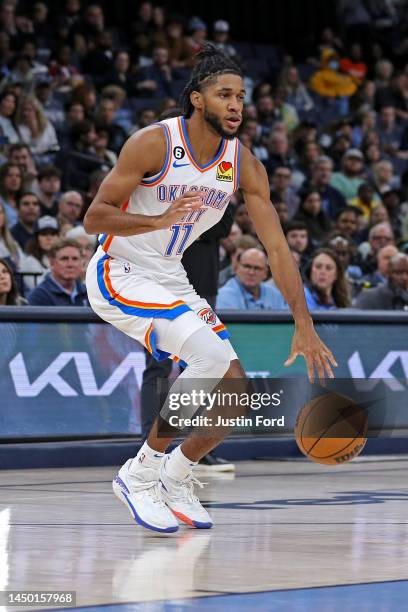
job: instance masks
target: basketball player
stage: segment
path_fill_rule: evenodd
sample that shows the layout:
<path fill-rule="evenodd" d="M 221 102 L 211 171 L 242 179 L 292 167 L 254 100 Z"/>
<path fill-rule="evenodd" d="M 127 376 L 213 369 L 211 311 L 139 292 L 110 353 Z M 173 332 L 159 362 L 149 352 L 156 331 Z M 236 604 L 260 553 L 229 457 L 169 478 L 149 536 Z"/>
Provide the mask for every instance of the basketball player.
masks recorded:
<path fill-rule="evenodd" d="M 264 167 L 236 137 L 241 122 L 245 93 L 241 71 L 235 63 L 209 44 L 199 56 L 182 96 L 183 116 L 168 119 L 139 131 L 126 142 L 116 165 L 104 180 L 84 219 L 85 230 L 91 234 L 100 233 L 100 247 L 88 266 L 86 282 L 91 306 L 99 316 L 143 344 L 159 360 L 169 356 L 184 361 L 187 366 L 172 388 L 201 378 L 204 387 L 211 379 L 212 387 L 223 378 L 243 378 L 245 374 L 228 339 L 228 332 L 206 301 L 200 298 L 189 284 L 180 260 L 183 252 L 195 239 L 220 219 L 234 191 L 241 189 L 258 235 L 265 247 L 274 279 L 290 307 L 295 320 L 295 329 L 290 356 L 284 365 L 290 365 L 298 355 L 304 355 L 311 380 L 316 366 L 319 377 L 333 376 L 331 365 L 336 365 L 333 355 L 317 336 L 305 303 L 302 281 L 281 229 L 277 214 L 269 199 L 268 178 Z M 114 492 L 130 511 L 137 523 L 158 532 L 175 532 L 178 528 L 178 520 L 197 528 L 211 528 L 212 520 L 193 492 L 194 483 L 202 485 L 193 477 L 192 470 L 201 457 L 217 446 L 226 433 L 203 438 L 193 433 L 169 454 L 164 453 L 175 435 L 159 436 L 160 416 L 136 457 L 127 461 L 113 481 Z"/>

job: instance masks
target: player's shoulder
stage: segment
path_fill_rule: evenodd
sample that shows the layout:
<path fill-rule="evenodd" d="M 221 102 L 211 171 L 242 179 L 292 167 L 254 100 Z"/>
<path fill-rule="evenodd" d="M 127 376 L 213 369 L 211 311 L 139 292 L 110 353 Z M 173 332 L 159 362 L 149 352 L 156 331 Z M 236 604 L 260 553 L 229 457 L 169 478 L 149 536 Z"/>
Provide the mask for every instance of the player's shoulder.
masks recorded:
<path fill-rule="evenodd" d="M 127 142 L 132 147 L 141 145 L 154 147 L 162 144 L 165 148 L 166 144 L 165 125 L 162 123 L 156 123 L 139 130 L 130 136 Z"/>
<path fill-rule="evenodd" d="M 255 156 L 250 150 L 249 148 L 241 144 L 240 165 L 240 171 L 241 179 L 240 183 L 242 187 L 245 187 L 245 184 L 249 184 L 255 181 L 255 182 L 261 178 L 267 176 L 265 167 Z"/>
<path fill-rule="evenodd" d="M 121 151 L 118 164 L 123 167 L 132 166 L 136 160 L 140 168 L 145 172 L 156 172 L 162 165 L 166 156 L 167 146 L 167 141 L 165 131 L 162 124 L 157 123 L 139 130 L 129 137 L 125 143 Z"/>
<path fill-rule="evenodd" d="M 259 165 L 263 168 L 263 165 L 255 156 L 248 147 L 240 143 L 241 154 L 241 164 L 248 165 L 254 167 Z"/>

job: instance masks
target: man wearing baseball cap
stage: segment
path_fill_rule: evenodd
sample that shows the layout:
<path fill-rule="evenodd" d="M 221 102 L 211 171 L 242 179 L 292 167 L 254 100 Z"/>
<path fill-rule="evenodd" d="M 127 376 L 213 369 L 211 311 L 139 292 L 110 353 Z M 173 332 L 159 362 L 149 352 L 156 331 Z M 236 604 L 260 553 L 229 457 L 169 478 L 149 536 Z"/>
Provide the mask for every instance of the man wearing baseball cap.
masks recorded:
<path fill-rule="evenodd" d="M 229 42 L 229 35 L 230 27 L 228 22 L 221 19 L 214 22 L 213 27 L 213 37 L 215 46 L 220 50 L 230 57 L 235 57 L 237 54 L 235 49 Z"/>
<path fill-rule="evenodd" d="M 341 165 L 342 171 L 333 173 L 330 185 L 335 188 L 342 194 L 346 200 L 350 200 L 356 197 L 359 186 L 364 182 L 363 173 L 364 158 L 362 152 L 356 148 L 351 148 L 343 154 Z"/>

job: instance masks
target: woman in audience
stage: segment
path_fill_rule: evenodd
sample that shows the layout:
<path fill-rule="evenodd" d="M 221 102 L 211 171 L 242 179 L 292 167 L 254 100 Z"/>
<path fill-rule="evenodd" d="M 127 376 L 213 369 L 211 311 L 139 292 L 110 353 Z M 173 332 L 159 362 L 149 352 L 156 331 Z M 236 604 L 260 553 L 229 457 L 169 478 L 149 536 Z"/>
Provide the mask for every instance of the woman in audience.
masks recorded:
<path fill-rule="evenodd" d="M 4 206 L 0 201 L 0 258 L 7 258 L 11 265 L 17 269 L 23 257 L 23 252 L 18 244 L 10 233 Z"/>
<path fill-rule="evenodd" d="M 33 155 L 43 156 L 46 153 L 54 153 L 59 150 L 59 145 L 55 129 L 51 122 L 47 119 L 43 111 L 42 105 L 36 97 L 31 95 L 26 95 L 20 99 L 16 115 L 16 124 L 21 140 L 29 146 Z"/>
<path fill-rule="evenodd" d="M 5 213 L 7 217 L 9 227 L 12 227 L 18 220 L 17 203 L 23 189 L 23 177 L 21 169 L 18 165 L 11 163 L 7 163 L 0 167 L 0 203 L 3 205 Z"/>
<path fill-rule="evenodd" d="M 301 199 L 299 208 L 293 220 L 303 221 L 306 225 L 312 240 L 318 243 L 324 240 L 330 230 L 332 225 L 330 220 L 326 213 L 325 214 L 321 207 L 321 197 L 319 192 L 314 189 L 304 189 L 299 194 Z"/>
<path fill-rule="evenodd" d="M 19 137 L 14 124 L 14 119 L 17 103 L 17 97 L 13 92 L 6 90 L 0 94 L 0 128 L 2 135 L 8 144 L 19 142 Z"/>
<path fill-rule="evenodd" d="M 320 248 L 314 254 L 305 267 L 305 275 L 306 279 L 305 290 L 305 294 L 306 300 L 309 310 L 327 310 L 339 308 L 347 308 L 350 304 L 350 288 L 345 276 L 343 268 L 334 252 L 330 249 L 326 248 Z"/>
<path fill-rule="evenodd" d="M 28 303 L 19 294 L 11 266 L 5 259 L 0 258 L 0 305 L 4 306 L 17 305 L 24 305 Z"/>
<path fill-rule="evenodd" d="M 24 273 L 24 285 L 27 290 L 32 290 L 37 284 L 41 282 L 50 269 L 48 254 L 59 238 L 59 230 L 57 221 L 54 217 L 46 216 L 42 216 L 38 221 L 37 229 L 34 237 L 27 243 L 25 251 L 27 255 L 20 264 L 20 272 Z"/>

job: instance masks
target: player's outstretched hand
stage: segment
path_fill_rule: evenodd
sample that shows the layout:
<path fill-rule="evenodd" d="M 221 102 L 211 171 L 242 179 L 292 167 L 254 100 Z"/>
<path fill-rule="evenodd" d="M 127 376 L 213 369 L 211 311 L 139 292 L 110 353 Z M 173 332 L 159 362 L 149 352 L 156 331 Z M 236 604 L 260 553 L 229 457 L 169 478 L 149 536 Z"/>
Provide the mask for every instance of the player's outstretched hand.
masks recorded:
<path fill-rule="evenodd" d="M 163 214 L 159 216 L 158 223 L 158 229 L 164 229 L 169 227 L 174 223 L 180 222 L 183 217 L 189 213 L 200 208 L 203 202 L 199 191 L 188 191 L 183 194 L 183 196 L 175 200 Z"/>
<path fill-rule="evenodd" d="M 308 375 L 310 382 L 314 382 L 314 368 L 316 368 L 319 379 L 324 379 L 327 374 L 329 378 L 334 378 L 332 366 L 336 367 L 337 363 L 331 351 L 321 340 L 314 329 L 312 325 L 301 328 L 297 328 L 293 337 L 291 351 L 289 356 L 284 365 L 288 366 L 292 364 L 298 355 L 302 355 L 305 359 L 307 367 Z"/>

